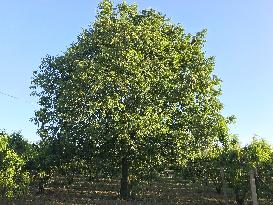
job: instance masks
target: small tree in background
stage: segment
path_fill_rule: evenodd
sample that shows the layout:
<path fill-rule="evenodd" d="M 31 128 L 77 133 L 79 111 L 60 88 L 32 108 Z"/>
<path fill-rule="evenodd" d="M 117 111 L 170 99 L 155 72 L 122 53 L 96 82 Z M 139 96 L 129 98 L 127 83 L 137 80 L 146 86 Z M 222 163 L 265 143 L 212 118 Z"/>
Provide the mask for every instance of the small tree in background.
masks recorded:
<path fill-rule="evenodd" d="M 251 143 L 247 146 L 244 149 L 246 153 L 247 160 L 249 164 L 250 169 L 252 169 L 256 170 L 255 176 L 256 180 L 257 193 L 259 198 L 263 197 L 268 199 L 272 202 L 273 200 L 272 198 L 273 192 L 273 149 L 272 147 L 266 140 L 262 139 L 258 139 L 254 137 Z"/>

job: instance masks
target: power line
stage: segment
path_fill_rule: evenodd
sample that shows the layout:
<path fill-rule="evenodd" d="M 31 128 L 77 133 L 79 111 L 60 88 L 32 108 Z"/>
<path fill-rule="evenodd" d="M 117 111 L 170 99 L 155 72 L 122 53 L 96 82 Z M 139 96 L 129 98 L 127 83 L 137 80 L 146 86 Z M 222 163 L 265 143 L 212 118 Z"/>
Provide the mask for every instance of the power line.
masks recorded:
<path fill-rule="evenodd" d="M 19 98 L 12 95 L 6 93 L 0 90 L 0 94 L 7 96 L 14 99 L 19 99 Z"/>
<path fill-rule="evenodd" d="M 0 94 L 1 94 L 8 97 L 13 99 L 20 100 L 28 104 L 35 105 L 35 104 L 31 102 L 20 98 L 16 96 L 10 94 L 2 91 L 0 89 Z"/>

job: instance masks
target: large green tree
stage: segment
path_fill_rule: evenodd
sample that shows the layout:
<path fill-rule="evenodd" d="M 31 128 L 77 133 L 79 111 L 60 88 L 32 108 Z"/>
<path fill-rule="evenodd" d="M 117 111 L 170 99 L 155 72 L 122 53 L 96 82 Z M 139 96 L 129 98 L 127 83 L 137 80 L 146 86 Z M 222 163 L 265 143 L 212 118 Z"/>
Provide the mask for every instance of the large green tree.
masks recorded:
<path fill-rule="evenodd" d="M 195 35 L 187 34 L 181 26 L 173 23 L 163 15 L 151 9 L 138 11 L 137 6 L 124 3 L 118 4 L 115 8 L 111 1 L 105 0 L 100 3 L 95 23 L 79 35 L 77 42 L 73 43 L 61 56 L 48 56 L 44 58 L 38 70 L 34 72 L 32 84 L 33 94 L 39 97 L 40 108 L 36 113 L 35 121 L 39 126 L 39 133 L 43 140 L 52 141 L 58 147 L 57 151 L 64 162 L 78 155 L 97 165 L 96 161 L 105 160 L 105 163 L 121 174 L 121 198 L 129 197 L 129 187 L 128 180 L 129 176 L 143 177 L 160 167 L 182 163 L 188 155 L 193 156 L 203 150 L 209 145 L 219 140 L 223 141 L 227 133 L 226 120 L 221 114 L 222 105 L 217 97 L 221 94 L 219 78 L 212 74 L 214 67 L 214 57 L 206 57 L 203 48 L 205 31 L 201 31 Z"/>

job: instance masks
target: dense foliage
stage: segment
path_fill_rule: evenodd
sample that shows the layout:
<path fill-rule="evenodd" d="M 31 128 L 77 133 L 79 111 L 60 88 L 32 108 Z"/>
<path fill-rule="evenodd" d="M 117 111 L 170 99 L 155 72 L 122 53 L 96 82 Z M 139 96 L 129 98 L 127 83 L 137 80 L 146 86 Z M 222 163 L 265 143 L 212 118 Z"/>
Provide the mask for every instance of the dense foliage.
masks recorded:
<path fill-rule="evenodd" d="M 70 159 L 79 158 L 90 162 L 105 172 L 110 166 L 112 172 L 122 175 L 121 194 L 124 198 L 128 193 L 128 177 L 147 178 L 155 175 L 151 173 L 171 165 L 184 163 L 188 156 L 192 157 L 216 141 L 224 141 L 227 134 L 227 120 L 221 115 L 222 105 L 217 98 L 220 94 L 220 81 L 218 77 L 212 74 L 214 67 L 214 58 L 205 56 L 203 49 L 205 31 L 200 32 L 195 35 L 187 34 L 180 25 L 173 24 L 163 15 L 151 9 L 138 12 L 137 5 L 129 5 L 125 2 L 114 7 L 110 1 L 104 0 L 99 6 L 97 17 L 92 26 L 81 34 L 76 42 L 61 56 L 48 56 L 44 58 L 40 67 L 34 74 L 32 85 L 34 95 L 38 96 L 41 109 L 37 111 L 35 121 L 39 128 L 39 133 L 43 140 L 50 142 L 58 147 L 57 152 L 61 163 L 69 163 Z M 100 161 L 106 162 L 104 164 L 96 163 Z"/>
<path fill-rule="evenodd" d="M 206 184 L 214 184 L 216 191 L 220 193 L 223 187 L 223 180 L 220 172 L 222 167 L 224 171 L 224 179 L 232 195 L 233 193 L 238 204 L 244 204 L 245 200 L 250 197 L 250 178 L 249 174 L 251 170 L 255 171 L 257 190 L 258 197 L 270 199 L 273 192 L 273 187 L 271 186 L 273 177 L 273 149 L 266 141 L 253 138 L 253 140 L 250 144 L 243 147 L 240 146 L 236 137 L 230 135 L 230 140 L 226 147 L 217 146 L 209 148 L 207 152 L 202 157 L 198 158 L 193 161 L 189 161 L 187 165 L 184 167 L 183 172 L 184 177 L 188 178 L 194 181 L 198 180 Z"/>
<path fill-rule="evenodd" d="M 23 157 L 18 154 L 12 149 L 12 145 L 15 145 L 9 143 L 11 138 L 5 134 L 1 133 L 0 136 L 0 193 L 2 198 L 11 198 L 23 196 L 24 194 L 28 192 L 28 186 L 30 182 L 30 180 L 29 173 L 24 169 L 25 163 L 25 161 Z"/>
<path fill-rule="evenodd" d="M 251 169 L 255 170 L 256 183 L 258 198 L 267 199 L 267 201 L 272 202 L 272 197 L 273 189 L 272 185 L 273 173 L 273 151 L 272 146 L 265 141 L 254 138 L 252 142 L 248 145 L 241 147 L 236 136 L 229 136 L 229 140 L 227 140 L 225 146 L 215 144 L 207 148 L 205 152 L 184 164 L 182 171 L 183 177 L 188 180 L 190 179 L 196 183 L 211 187 L 212 184 L 219 194 L 222 194 L 223 190 L 222 178 L 220 173 L 221 167 L 224 171 L 224 179 L 227 185 L 228 195 L 235 199 L 238 204 L 243 204 L 251 196 L 250 192 L 249 173 Z M 30 189 L 29 185 L 36 187 L 38 191 L 44 191 L 44 187 L 50 182 L 49 179 L 57 179 L 62 176 L 66 178 L 64 185 L 70 185 L 74 183 L 74 177 L 84 176 L 89 177 L 89 180 L 97 180 L 107 177 L 114 179 L 117 177 L 113 169 L 109 169 L 114 172 L 109 175 L 110 171 L 105 173 L 90 168 L 90 161 L 73 158 L 68 162 L 57 165 L 56 158 L 54 158 L 52 147 L 42 141 L 32 145 L 24 139 L 20 133 L 7 134 L 3 131 L 0 138 L 1 152 L 1 168 L 0 172 L 1 176 L 0 186 L 1 198 L 16 198 L 25 195 Z M 164 173 L 153 170 L 149 173 L 159 176 Z M 134 184 L 141 178 L 131 177 L 132 184 Z M 137 183 L 133 190 L 137 193 L 141 188 Z M 173 166 L 176 174 L 182 170 L 176 166 Z M 103 166 L 107 166 L 107 161 Z"/>

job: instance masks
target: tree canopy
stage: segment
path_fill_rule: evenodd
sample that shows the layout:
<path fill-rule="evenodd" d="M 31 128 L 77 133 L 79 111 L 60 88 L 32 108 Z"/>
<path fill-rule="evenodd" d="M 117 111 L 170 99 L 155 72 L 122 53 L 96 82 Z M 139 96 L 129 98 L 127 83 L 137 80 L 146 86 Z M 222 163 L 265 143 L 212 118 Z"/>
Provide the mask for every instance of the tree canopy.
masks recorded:
<path fill-rule="evenodd" d="M 122 166 L 122 190 L 126 189 L 130 173 L 141 178 L 158 168 L 182 164 L 189 156 L 193 157 L 206 149 L 208 145 L 226 141 L 228 120 L 220 114 L 223 107 L 218 98 L 221 93 L 219 77 L 213 75 L 214 65 L 214 57 L 207 57 L 203 49 L 204 44 L 205 30 L 194 35 L 186 33 L 181 25 L 173 23 L 161 13 L 151 9 L 139 11 L 136 5 L 130 5 L 124 2 L 115 7 L 111 1 L 105 0 L 100 3 L 95 22 L 81 33 L 76 41 L 62 55 L 45 57 L 38 70 L 34 72 L 32 83 L 33 94 L 39 97 L 40 109 L 36 112 L 34 120 L 39 127 L 39 133 L 42 139 L 52 142 L 61 161 L 66 162 L 76 157 L 81 157 L 97 165 L 99 160 L 103 160 L 119 173 Z M 124 196 L 128 195 L 128 190 L 120 194 Z"/>

